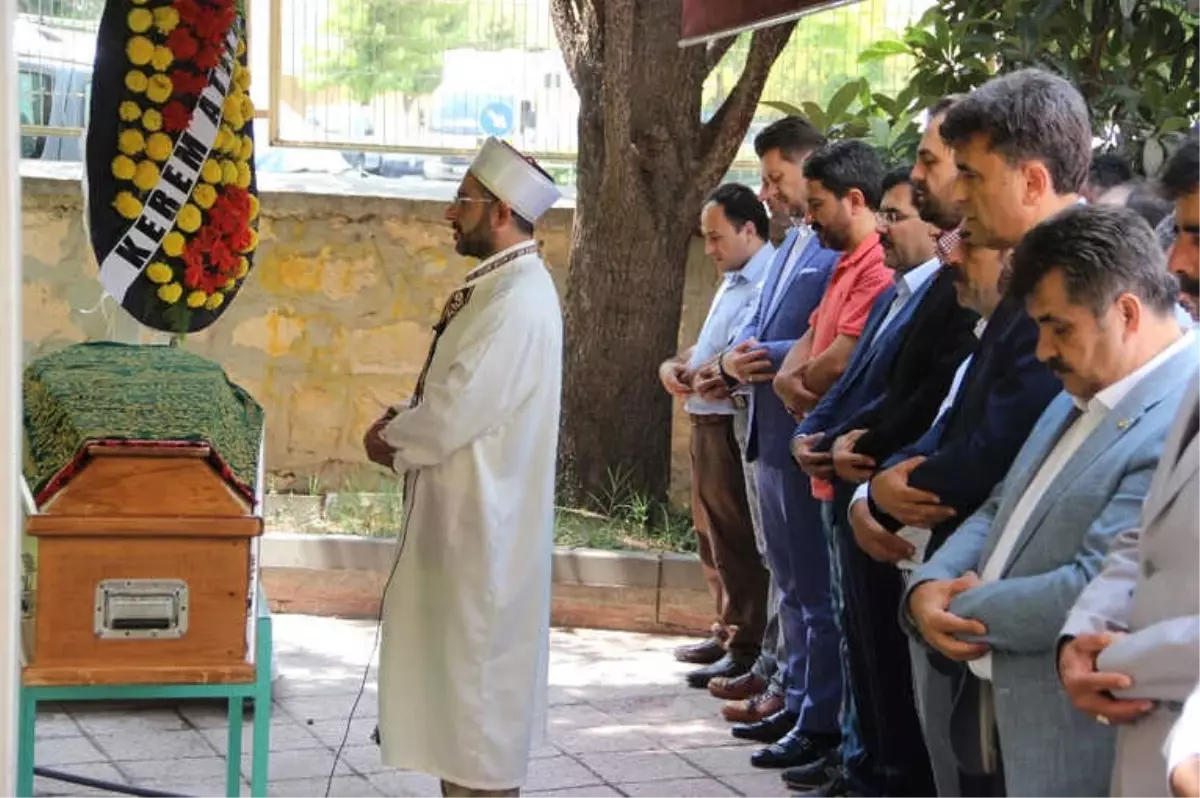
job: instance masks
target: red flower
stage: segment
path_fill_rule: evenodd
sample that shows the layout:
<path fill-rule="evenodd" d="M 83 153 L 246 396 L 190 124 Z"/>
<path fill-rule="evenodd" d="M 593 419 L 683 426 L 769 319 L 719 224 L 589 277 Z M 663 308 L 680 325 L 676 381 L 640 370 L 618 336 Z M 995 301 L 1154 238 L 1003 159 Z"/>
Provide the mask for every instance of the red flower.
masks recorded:
<path fill-rule="evenodd" d="M 220 240 L 214 244 L 210 257 L 210 262 L 220 276 L 227 280 L 235 275 L 239 262 L 238 256 L 231 250 L 224 240 Z"/>
<path fill-rule="evenodd" d="M 222 235 L 232 235 L 244 226 L 246 217 L 219 200 L 210 210 L 209 215 L 212 222 L 212 227 Z"/>
<path fill-rule="evenodd" d="M 172 133 L 186 130 L 190 122 L 192 114 L 183 103 L 177 100 L 172 100 L 163 110 L 163 122 L 165 130 Z"/>
<path fill-rule="evenodd" d="M 198 69 L 206 71 L 213 69 L 218 63 L 220 55 L 220 49 L 210 44 L 204 44 L 195 57 L 194 62 Z"/>
<path fill-rule="evenodd" d="M 220 44 L 223 40 L 234 19 L 232 8 L 228 10 L 214 13 L 210 11 L 196 21 L 193 26 L 197 36 L 204 41 L 214 44 Z"/>
<path fill-rule="evenodd" d="M 207 85 L 207 79 L 203 74 L 199 74 L 183 69 L 175 69 L 171 75 L 172 83 L 176 94 L 193 97 L 200 94 Z"/>
<path fill-rule="evenodd" d="M 194 26 L 198 20 L 203 18 L 203 12 L 199 4 L 194 0 L 174 0 L 173 4 L 179 14 L 182 21 L 188 25 Z"/>
<path fill-rule="evenodd" d="M 197 53 L 198 45 L 195 39 L 187 29 L 182 27 L 177 27 L 167 36 L 167 46 L 177 61 L 186 62 L 191 60 Z"/>
<path fill-rule="evenodd" d="M 236 251 L 241 251 L 248 247 L 251 241 L 251 232 L 248 227 L 244 227 L 231 235 L 230 242 Z"/>

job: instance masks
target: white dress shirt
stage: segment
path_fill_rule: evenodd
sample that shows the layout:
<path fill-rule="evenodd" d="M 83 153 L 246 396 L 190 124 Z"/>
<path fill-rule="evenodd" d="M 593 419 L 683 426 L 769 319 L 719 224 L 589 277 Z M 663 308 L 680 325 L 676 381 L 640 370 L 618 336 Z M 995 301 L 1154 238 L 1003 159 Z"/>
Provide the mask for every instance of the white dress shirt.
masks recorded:
<path fill-rule="evenodd" d="M 740 269 L 726 272 L 716 292 L 688 365 L 693 370 L 728 347 L 736 333 L 744 327 L 757 304 L 768 268 L 775 253 L 775 248 L 769 243 L 765 243 Z M 692 394 L 684 404 L 685 411 L 694 415 L 730 415 L 735 412 L 731 400 L 707 400 Z"/>
<path fill-rule="evenodd" d="M 896 277 L 895 282 L 896 294 L 885 316 L 875 331 L 868 345 L 873 346 L 880 336 L 894 321 L 915 293 L 921 289 L 936 273 L 940 267 L 940 263 L 937 258 L 933 258 Z"/>
<path fill-rule="evenodd" d="M 1179 764 L 1190 757 L 1200 756 L 1200 686 L 1198 686 L 1184 703 L 1183 711 L 1173 727 L 1164 745 L 1164 752 L 1166 756 L 1168 781 L 1171 774 Z"/>
<path fill-rule="evenodd" d="M 1100 391 L 1088 401 L 1073 399 L 1080 413 L 1061 436 L 1040 466 L 1018 501 L 979 574 L 980 580 L 986 584 L 1000 579 L 1025 526 L 1029 518 L 1054 480 L 1081 446 L 1098 428 L 1107 416 L 1142 379 L 1161 364 L 1188 346 L 1195 333 L 1189 332 L 1132 373 Z M 973 673 L 980 679 L 992 680 L 991 653 L 968 663 Z"/>

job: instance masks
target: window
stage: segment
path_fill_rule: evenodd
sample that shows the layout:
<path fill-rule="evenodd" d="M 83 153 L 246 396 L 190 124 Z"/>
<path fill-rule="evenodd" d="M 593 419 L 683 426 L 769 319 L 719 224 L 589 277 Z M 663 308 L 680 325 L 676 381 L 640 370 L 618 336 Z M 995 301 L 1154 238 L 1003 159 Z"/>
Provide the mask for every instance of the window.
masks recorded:
<path fill-rule="evenodd" d="M 51 112 L 51 103 L 54 81 L 50 75 L 40 72 L 22 69 L 19 73 L 19 101 L 20 123 L 24 125 L 49 125 Z M 21 136 L 21 158 L 39 158 L 44 150 L 46 141 L 45 136 Z"/>

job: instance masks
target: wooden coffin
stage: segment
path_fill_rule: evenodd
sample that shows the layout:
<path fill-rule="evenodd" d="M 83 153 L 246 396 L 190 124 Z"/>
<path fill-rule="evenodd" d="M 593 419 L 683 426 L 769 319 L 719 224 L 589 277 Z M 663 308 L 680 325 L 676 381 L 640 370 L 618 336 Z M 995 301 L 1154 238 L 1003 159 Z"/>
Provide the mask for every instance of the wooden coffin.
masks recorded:
<path fill-rule="evenodd" d="M 36 513 L 26 517 L 26 532 L 36 540 L 37 566 L 33 606 L 33 647 L 24 675 L 25 684 L 138 684 L 243 682 L 254 678 L 246 632 L 253 608 L 253 544 L 262 531 L 262 520 L 248 500 L 225 481 L 210 462 L 208 445 L 184 447 L 128 446 L 89 446 L 80 470 Z"/>

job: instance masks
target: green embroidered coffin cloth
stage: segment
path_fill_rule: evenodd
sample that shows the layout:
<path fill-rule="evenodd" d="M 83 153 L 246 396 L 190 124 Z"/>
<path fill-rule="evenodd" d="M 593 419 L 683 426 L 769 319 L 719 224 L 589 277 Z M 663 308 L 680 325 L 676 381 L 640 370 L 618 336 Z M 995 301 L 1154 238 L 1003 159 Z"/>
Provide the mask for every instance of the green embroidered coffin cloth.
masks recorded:
<path fill-rule="evenodd" d="M 252 501 L 255 495 L 264 411 L 248 393 L 231 382 L 219 365 L 176 347 L 127 345 L 108 342 L 77 344 L 34 360 L 25 368 L 24 381 L 25 476 L 40 506 L 69 480 L 70 475 L 82 464 L 87 444 L 160 443 L 164 445 L 210 445 L 213 465 L 232 486 Z"/>

